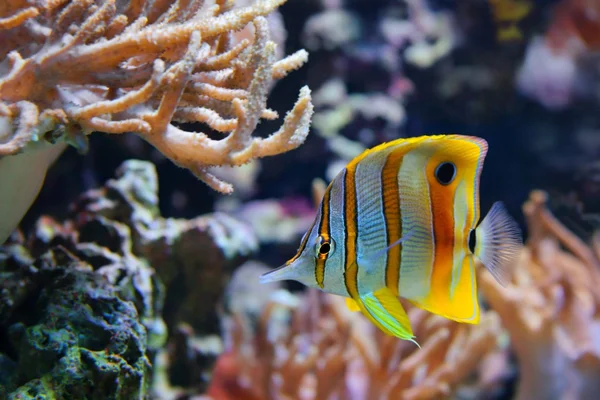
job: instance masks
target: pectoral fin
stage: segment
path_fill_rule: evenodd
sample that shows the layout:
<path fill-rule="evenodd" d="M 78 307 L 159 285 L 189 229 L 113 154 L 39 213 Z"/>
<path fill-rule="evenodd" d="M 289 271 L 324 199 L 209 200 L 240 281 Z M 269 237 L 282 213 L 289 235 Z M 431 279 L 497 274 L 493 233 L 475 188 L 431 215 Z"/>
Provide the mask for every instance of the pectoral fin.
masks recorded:
<path fill-rule="evenodd" d="M 362 302 L 356 302 L 365 316 L 366 316 L 380 329 L 387 334 L 411 341 L 418 345 L 414 338 L 409 319 L 398 298 L 393 294 L 391 290 L 386 287 L 359 297 Z"/>
<path fill-rule="evenodd" d="M 371 269 L 376 268 L 379 264 L 377 263 L 381 257 L 388 253 L 390 249 L 394 247 L 399 245 L 411 237 L 411 230 L 406 235 L 396 241 L 388 246 L 382 249 L 372 252 L 365 256 L 361 257 L 361 265 L 364 265 L 366 269 Z M 375 246 L 369 244 L 369 241 L 363 244 L 367 248 Z"/>

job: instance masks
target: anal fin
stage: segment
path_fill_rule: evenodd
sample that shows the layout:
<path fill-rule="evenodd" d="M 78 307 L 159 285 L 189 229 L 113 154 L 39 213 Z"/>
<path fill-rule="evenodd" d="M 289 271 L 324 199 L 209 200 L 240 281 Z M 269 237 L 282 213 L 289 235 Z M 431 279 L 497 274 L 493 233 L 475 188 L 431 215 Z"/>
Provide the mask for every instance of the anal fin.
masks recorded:
<path fill-rule="evenodd" d="M 356 301 L 351 298 L 347 297 L 345 299 L 347 307 L 351 312 L 356 312 L 360 311 L 360 306 L 358 305 Z"/>
<path fill-rule="evenodd" d="M 422 298 L 413 298 L 409 299 L 414 305 L 430 312 L 458 322 L 474 324 L 479 323 L 480 317 L 480 313 L 477 295 L 477 290 L 475 274 L 475 265 L 473 256 L 468 256 L 463 259 L 462 265 L 453 267 L 459 269 L 456 282 L 450 278 L 441 282 L 434 282 L 428 295 Z"/>

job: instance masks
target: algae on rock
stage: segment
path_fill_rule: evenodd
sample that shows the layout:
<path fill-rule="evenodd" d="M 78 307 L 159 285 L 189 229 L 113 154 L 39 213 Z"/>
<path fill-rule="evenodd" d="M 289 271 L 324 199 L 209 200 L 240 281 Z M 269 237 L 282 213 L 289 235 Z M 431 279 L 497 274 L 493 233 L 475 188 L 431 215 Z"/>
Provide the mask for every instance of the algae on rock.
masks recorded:
<path fill-rule="evenodd" d="M 63 248 L 58 246 L 29 263 L 22 255 L 24 248 L 19 245 L 5 247 L 0 268 L 6 278 L 0 286 L 3 307 L 0 311 L 0 336 L 5 336 L 1 349 L 4 362 L 0 363 L 0 398 L 17 399 L 129 399 L 142 397 L 147 389 L 147 379 L 150 363 L 146 354 L 146 330 L 139 320 L 137 311 L 133 304 L 120 298 L 118 291 L 88 265 Z M 11 290 L 10 283 L 19 283 L 19 291 Z"/>

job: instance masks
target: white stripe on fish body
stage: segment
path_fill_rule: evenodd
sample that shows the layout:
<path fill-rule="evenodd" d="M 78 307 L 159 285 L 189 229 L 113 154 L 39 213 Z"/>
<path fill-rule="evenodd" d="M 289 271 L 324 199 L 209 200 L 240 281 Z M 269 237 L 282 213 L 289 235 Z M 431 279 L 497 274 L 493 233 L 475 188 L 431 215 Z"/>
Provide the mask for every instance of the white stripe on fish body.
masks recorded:
<path fill-rule="evenodd" d="M 430 290 L 431 277 L 434 261 L 435 245 L 434 241 L 432 213 L 429 184 L 426 175 L 426 167 L 429 154 L 421 149 L 416 149 L 405 154 L 398 175 L 402 228 L 403 235 L 410 233 L 410 237 L 403 243 L 401 255 L 401 263 L 399 277 L 399 292 L 400 296 L 411 299 L 417 299 L 427 296 Z"/>
<path fill-rule="evenodd" d="M 328 258 L 325 264 L 324 285 L 324 290 L 329 293 L 349 297 L 344 281 L 345 261 L 345 219 L 343 214 L 344 210 L 344 182 L 346 169 L 344 169 L 334 180 L 331 187 L 330 202 L 330 236 L 334 240 L 335 250 Z"/>
<path fill-rule="evenodd" d="M 387 252 L 383 251 L 387 246 L 386 222 L 383 209 L 383 198 L 381 176 L 389 151 L 379 151 L 368 156 L 359 162 L 356 168 L 355 180 L 357 208 L 357 261 L 359 266 L 358 275 L 359 293 L 368 293 L 385 286 L 385 267 L 387 260 Z M 375 252 L 381 254 L 374 257 Z"/>
<path fill-rule="evenodd" d="M 468 238 L 465 238 L 466 227 L 468 212 L 468 206 L 466 200 L 461 197 L 465 195 L 465 182 L 463 179 L 457 186 L 453 200 L 454 212 L 454 239 L 453 254 L 452 279 L 450 289 L 450 299 L 453 299 L 455 291 L 463 266 L 463 262 L 465 258 L 471 256 L 468 251 Z M 465 247 L 466 242 L 467 246 Z"/>
<path fill-rule="evenodd" d="M 474 257 L 470 255 L 467 259 L 469 264 L 470 276 L 471 282 L 475 282 L 476 277 Z M 475 318 L 476 318 L 478 314 L 477 309 L 478 311 L 478 302 L 476 301 L 472 303 L 474 304 L 473 312 L 471 317 L 467 319 L 464 320 L 467 321 L 471 321 Z M 474 298 L 477 299 L 476 284 L 472 284 L 472 291 L 471 295 L 473 299 Z"/>

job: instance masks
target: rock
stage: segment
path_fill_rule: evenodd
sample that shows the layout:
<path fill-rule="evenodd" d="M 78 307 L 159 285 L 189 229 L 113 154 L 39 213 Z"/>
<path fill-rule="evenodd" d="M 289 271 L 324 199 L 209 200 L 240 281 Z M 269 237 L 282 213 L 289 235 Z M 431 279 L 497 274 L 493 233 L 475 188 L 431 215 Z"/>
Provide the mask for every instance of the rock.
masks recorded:
<path fill-rule="evenodd" d="M 2 342 L 0 360 L 0 398 L 17 399 L 56 399 L 60 398 L 125 399 L 139 398 L 146 394 L 150 364 L 147 355 L 147 339 L 145 327 L 140 323 L 138 313 L 133 303 L 122 299 L 118 290 L 103 276 L 95 272 L 89 265 L 61 247 L 49 250 L 30 264 L 22 256 L 23 248 L 15 245 L 4 249 L 4 260 L 0 267 L 5 279 L 0 284 L 4 307 L 0 313 L 0 337 L 6 338 Z"/>

